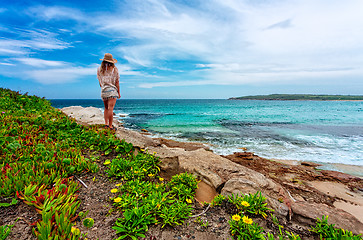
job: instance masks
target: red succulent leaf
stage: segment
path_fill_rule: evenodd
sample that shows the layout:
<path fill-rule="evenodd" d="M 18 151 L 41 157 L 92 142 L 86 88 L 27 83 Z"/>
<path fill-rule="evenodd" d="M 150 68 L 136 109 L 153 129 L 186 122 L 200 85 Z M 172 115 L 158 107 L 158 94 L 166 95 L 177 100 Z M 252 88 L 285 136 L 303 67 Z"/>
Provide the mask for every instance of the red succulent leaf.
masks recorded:
<path fill-rule="evenodd" d="M 73 222 L 79 217 L 78 213 L 77 215 L 70 219 L 71 222 Z"/>
<path fill-rule="evenodd" d="M 20 170 L 20 169 L 13 175 L 16 176 L 19 174 Z"/>
<path fill-rule="evenodd" d="M 49 189 L 47 193 L 48 196 L 51 196 L 53 194 L 54 190 L 53 188 L 51 189 Z"/>
<path fill-rule="evenodd" d="M 9 164 L 10 163 L 6 163 L 6 164 L 3 168 L 2 166 L 2 170 L 1 168 L 3 174 L 5 175 L 7 171 L 7 169 L 13 170 L 12 169 Z"/>
<path fill-rule="evenodd" d="M 17 190 L 16 193 L 16 194 L 18 198 L 24 200 L 24 198 L 21 193 L 20 194 Z"/>
<path fill-rule="evenodd" d="M 38 202 L 43 203 L 44 203 L 45 199 L 44 195 L 41 194 L 38 198 L 36 197 Z"/>
<path fill-rule="evenodd" d="M 40 220 L 38 220 L 30 224 L 32 226 L 36 226 L 37 224 Z"/>

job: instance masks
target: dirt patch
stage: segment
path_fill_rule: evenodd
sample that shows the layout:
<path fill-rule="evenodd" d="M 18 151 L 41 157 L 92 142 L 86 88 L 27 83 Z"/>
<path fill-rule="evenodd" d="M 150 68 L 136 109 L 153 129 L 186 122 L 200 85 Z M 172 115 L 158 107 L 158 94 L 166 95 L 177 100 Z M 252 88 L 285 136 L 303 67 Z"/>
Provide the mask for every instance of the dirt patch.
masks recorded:
<path fill-rule="evenodd" d="M 19 203 L 6 208 L 4 207 L 0 207 L 0 216 L 2 216 L 0 220 L 0 225 L 15 225 L 12 229 L 10 234 L 7 239 L 27 240 L 32 239 L 36 239 L 32 233 L 32 228 L 31 224 L 35 222 L 39 219 L 39 214 L 37 214 L 33 208 L 20 201 Z M 5 202 L 10 202 L 9 199 L 2 199 L 0 202 L 4 203 Z M 18 220 L 15 224 L 16 218 Z"/>

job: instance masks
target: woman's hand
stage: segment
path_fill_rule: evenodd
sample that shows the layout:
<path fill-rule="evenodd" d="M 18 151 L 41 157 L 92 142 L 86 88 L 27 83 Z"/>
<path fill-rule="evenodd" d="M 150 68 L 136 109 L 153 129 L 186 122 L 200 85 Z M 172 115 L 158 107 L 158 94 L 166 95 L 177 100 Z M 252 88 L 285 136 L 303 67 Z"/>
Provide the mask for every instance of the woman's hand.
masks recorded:
<path fill-rule="evenodd" d="M 118 97 L 120 100 L 121 96 L 120 93 L 118 93 Z"/>

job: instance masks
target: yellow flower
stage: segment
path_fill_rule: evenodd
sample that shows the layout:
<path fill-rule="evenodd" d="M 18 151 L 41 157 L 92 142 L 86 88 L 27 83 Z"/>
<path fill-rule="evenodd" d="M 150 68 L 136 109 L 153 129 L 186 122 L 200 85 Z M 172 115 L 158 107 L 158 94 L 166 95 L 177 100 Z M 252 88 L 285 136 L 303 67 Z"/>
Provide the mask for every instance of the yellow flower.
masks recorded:
<path fill-rule="evenodd" d="M 232 220 L 236 221 L 240 221 L 241 217 L 240 216 L 236 214 L 237 215 L 233 215 L 232 218 Z"/>
<path fill-rule="evenodd" d="M 122 200 L 120 197 L 118 197 L 114 199 L 114 202 L 118 203 L 119 202 Z"/>
<path fill-rule="evenodd" d="M 248 207 L 251 205 L 246 201 L 242 201 L 241 204 L 243 206 Z"/>
<path fill-rule="evenodd" d="M 152 173 L 148 174 L 149 177 L 154 177 L 154 174 L 150 174 Z"/>
<path fill-rule="evenodd" d="M 140 151 L 143 152 L 146 150 L 141 148 Z"/>
<path fill-rule="evenodd" d="M 139 173 L 137 172 L 139 171 L 134 171 L 135 174 Z"/>
<path fill-rule="evenodd" d="M 145 173 L 147 171 L 144 167 L 143 170 Z"/>
<path fill-rule="evenodd" d="M 111 193 L 115 193 L 118 192 L 118 189 L 111 189 Z"/>
<path fill-rule="evenodd" d="M 119 183 L 115 185 L 118 187 L 122 185 L 122 184 L 123 183 Z"/>
<path fill-rule="evenodd" d="M 110 160 L 106 160 L 104 163 L 104 165 L 112 164 L 111 163 L 111 161 Z"/>
<path fill-rule="evenodd" d="M 156 184 L 155 187 L 158 188 L 159 186 L 159 184 Z"/>
<path fill-rule="evenodd" d="M 253 220 L 245 216 L 242 218 L 242 219 L 244 223 L 248 224 L 252 224 L 253 222 Z"/>
<path fill-rule="evenodd" d="M 160 181 L 164 181 L 164 179 L 160 177 L 159 180 Z"/>
<path fill-rule="evenodd" d="M 80 234 L 80 230 L 78 229 L 79 228 L 73 227 L 72 226 L 71 231 L 73 234 L 73 235 L 77 235 L 76 236 Z"/>
<path fill-rule="evenodd" d="M 190 199 L 186 199 L 187 204 L 188 203 L 192 203 L 192 200 Z"/>
<path fill-rule="evenodd" d="M 161 207 L 161 204 L 157 204 L 156 207 L 159 208 Z"/>

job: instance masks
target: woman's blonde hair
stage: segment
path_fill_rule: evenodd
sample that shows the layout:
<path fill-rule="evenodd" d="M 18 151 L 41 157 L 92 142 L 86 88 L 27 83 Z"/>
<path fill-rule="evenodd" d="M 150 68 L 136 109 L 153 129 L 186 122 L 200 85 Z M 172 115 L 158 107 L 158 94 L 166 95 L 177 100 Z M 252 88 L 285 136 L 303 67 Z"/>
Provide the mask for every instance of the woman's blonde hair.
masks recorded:
<path fill-rule="evenodd" d="M 103 74 L 106 72 L 108 67 L 113 67 L 115 66 L 114 63 L 109 62 L 105 61 L 102 61 L 101 66 L 100 72 Z"/>

